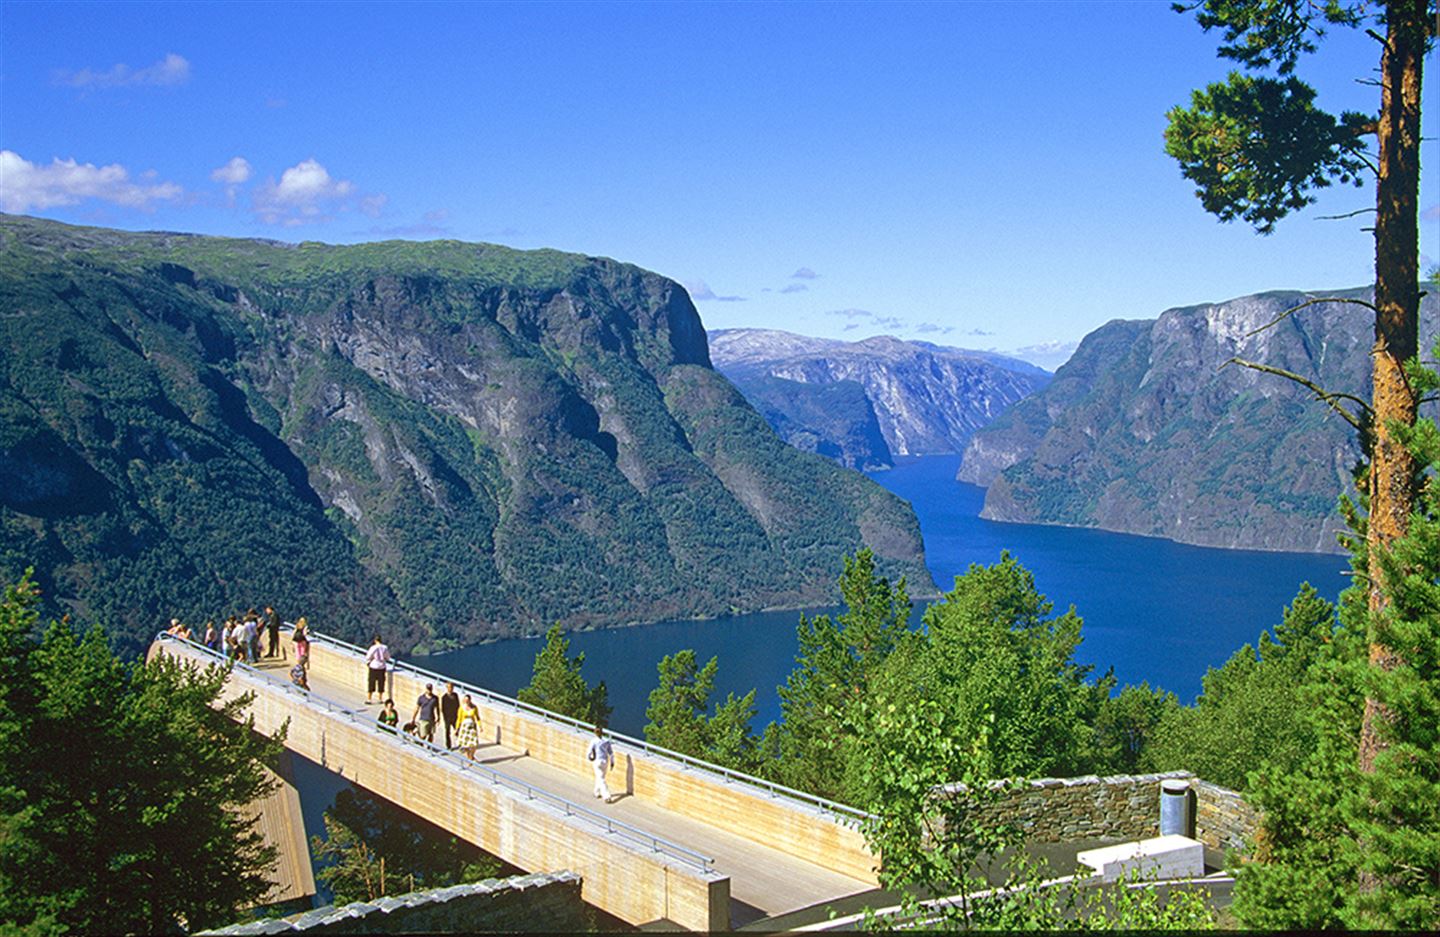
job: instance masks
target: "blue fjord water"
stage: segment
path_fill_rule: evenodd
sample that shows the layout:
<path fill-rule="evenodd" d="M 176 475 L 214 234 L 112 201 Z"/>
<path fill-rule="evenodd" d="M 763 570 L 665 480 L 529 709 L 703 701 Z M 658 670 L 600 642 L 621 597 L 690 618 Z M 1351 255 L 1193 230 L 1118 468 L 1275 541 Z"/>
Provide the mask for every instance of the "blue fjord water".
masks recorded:
<path fill-rule="evenodd" d="M 1144 681 L 1170 689 L 1188 703 L 1199 692 L 1202 674 L 1275 623 L 1304 580 L 1333 600 L 1346 585 L 1340 556 L 1205 549 L 1160 540 L 1084 529 L 998 523 L 979 519 L 984 489 L 954 482 L 958 456 L 935 456 L 908 460 L 872 478 L 913 504 L 922 528 L 929 566 L 939 588 L 947 591 L 971 563 L 992 564 L 1007 549 L 1034 574 L 1037 585 L 1061 611 L 1073 604 L 1085 621 L 1078 659 L 1102 672 L 1112 666 L 1122 684 Z M 709 621 L 683 621 L 571 634 L 571 652 L 585 652 L 584 675 L 590 682 L 605 680 L 613 707 L 612 727 L 627 734 L 642 735 L 647 696 L 657 683 L 656 665 L 662 656 L 692 647 L 702 662 L 717 655 L 719 695 L 757 690 L 757 730 L 780 716 L 776 690 L 795 665 L 797 611 L 750 614 Z M 420 665 L 512 696 L 529 681 L 541 639 L 517 639 L 496 642 L 419 660 Z M 295 781 L 300 792 L 307 836 L 323 834 L 322 815 L 348 781 L 302 758 L 295 758 Z M 399 701 L 406 714 L 413 702 Z"/>
<path fill-rule="evenodd" d="M 943 592 L 973 563 L 992 564 L 1006 549 L 1034 574 L 1037 586 L 1061 612 L 1072 604 L 1085 621 L 1078 660 L 1102 673 L 1112 667 L 1121 684 L 1145 682 L 1171 690 L 1187 703 L 1199 692 L 1203 673 L 1274 625 L 1305 580 L 1333 600 L 1346 585 L 1346 560 L 1341 556 L 1211 549 L 1097 530 L 993 522 L 978 518 L 985 490 L 954 481 L 959 456 L 912 458 L 871 478 L 912 503 L 921 524 L 930 571 Z M 656 665 L 662 656 L 692 647 L 701 662 L 718 656 L 718 695 L 757 690 L 757 729 L 780 716 L 776 690 L 795 665 L 797 611 L 755 613 L 708 621 L 683 621 L 572 634 L 570 652 L 585 652 L 583 673 L 590 682 L 605 680 L 614 712 L 611 725 L 620 732 L 641 735 L 647 696 L 657 683 Z M 528 682 L 541 640 L 514 638 L 427 658 L 421 665 L 511 695 Z"/>

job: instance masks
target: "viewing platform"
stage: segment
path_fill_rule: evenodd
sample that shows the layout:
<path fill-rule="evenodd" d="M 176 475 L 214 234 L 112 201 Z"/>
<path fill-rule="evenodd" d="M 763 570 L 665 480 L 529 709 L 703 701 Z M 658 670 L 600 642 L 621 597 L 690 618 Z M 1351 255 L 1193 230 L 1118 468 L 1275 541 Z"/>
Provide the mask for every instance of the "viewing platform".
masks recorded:
<path fill-rule="evenodd" d="M 876 889 L 875 864 L 857 827 L 864 815 L 854 809 L 610 732 L 617 760 L 609 782 L 618 799 L 607 805 L 592 796 L 592 773 L 585 757 L 591 726 L 406 663 L 396 666 L 391 692 L 402 717 L 408 717 L 427 682 L 441 694 L 447 681 L 471 696 L 481 712 L 482 744 L 473 763 L 461 753 L 382 729 L 376 718 L 381 707 L 364 703 L 366 671 L 363 649 L 313 632 L 308 692 L 292 685 L 287 673 L 294 660 L 236 664 L 225 686 L 227 698 L 253 691 L 255 699 L 249 710 L 259 731 L 270 735 L 289 721 L 285 747 L 528 872 L 572 871 L 582 876 L 584 900 L 634 925 L 662 922 L 694 930 L 725 930 Z M 221 654 L 163 633 L 149 651 L 204 663 L 223 662 Z"/>

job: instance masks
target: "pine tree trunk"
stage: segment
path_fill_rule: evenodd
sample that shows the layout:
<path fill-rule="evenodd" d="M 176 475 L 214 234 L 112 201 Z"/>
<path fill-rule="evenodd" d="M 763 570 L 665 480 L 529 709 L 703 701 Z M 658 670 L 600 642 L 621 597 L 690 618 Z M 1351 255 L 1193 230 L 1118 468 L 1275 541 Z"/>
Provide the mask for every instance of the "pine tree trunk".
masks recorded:
<path fill-rule="evenodd" d="M 1387 36 L 1382 58 L 1382 102 L 1377 131 L 1379 149 L 1376 226 L 1375 344 L 1373 354 L 1373 398 L 1375 434 L 1369 478 L 1370 500 L 1367 539 L 1369 551 L 1370 666 L 1392 669 L 1397 657 L 1376 638 L 1375 621 L 1389 604 L 1378 563 L 1379 554 L 1406 531 L 1416 491 L 1416 462 L 1390 429 L 1392 424 L 1415 425 L 1418 398 L 1403 372 L 1403 363 L 1418 354 L 1418 200 L 1421 84 L 1424 50 L 1428 33 L 1427 0 L 1395 0 L 1387 6 Z M 1359 742 L 1359 764 L 1362 771 L 1372 772 L 1376 753 L 1383 747 L 1376 728 L 1386 713 L 1377 700 L 1367 698 Z"/>

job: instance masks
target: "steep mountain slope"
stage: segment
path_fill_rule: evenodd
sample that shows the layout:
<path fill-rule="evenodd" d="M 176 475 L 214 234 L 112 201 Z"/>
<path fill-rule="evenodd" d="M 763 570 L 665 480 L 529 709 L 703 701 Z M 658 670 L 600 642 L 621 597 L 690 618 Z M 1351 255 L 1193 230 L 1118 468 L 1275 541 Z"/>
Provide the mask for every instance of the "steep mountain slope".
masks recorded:
<path fill-rule="evenodd" d="M 1350 472 L 1359 455 L 1352 428 L 1292 381 L 1224 363 L 1234 356 L 1290 370 L 1329 389 L 1368 398 L 1372 325 L 1369 310 L 1346 302 L 1312 305 L 1259 332 L 1288 309 L 1322 296 L 1369 299 L 1368 289 L 1318 293 L 1277 291 L 1211 304 L 1167 310 L 1156 320 L 1114 321 L 1088 335 L 1048 388 L 1015 406 L 973 437 L 965 451 L 959 479 L 989 486 L 982 516 L 1003 520 L 1089 526 L 1221 547 L 1335 552 L 1337 495 L 1352 488 Z M 1440 308 L 1433 295 L 1422 304 L 1422 338 L 1434 335 Z"/>
<path fill-rule="evenodd" d="M 894 462 L 873 407 L 862 385 L 848 380 L 819 384 L 810 384 L 762 374 L 731 379 L 783 440 L 796 448 L 824 456 L 848 467 L 864 471 L 892 467 Z"/>
<path fill-rule="evenodd" d="M 356 637 L 380 626 L 406 644 L 440 649 L 561 621 L 568 627 L 616 624 L 830 600 L 840 556 L 867 542 L 891 571 L 928 586 L 917 524 L 907 505 L 862 477 L 784 445 L 727 381 L 710 368 L 704 330 L 685 292 L 669 280 L 613 260 L 454 242 L 368 244 L 343 247 L 105 231 L 4 215 L 0 230 L 0 575 L 10 577 L 34 563 L 48 592 L 63 604 L 127 629 L 136 641 L 175 610 L 194 617 L 270 600 L 287 615 L 307 614 L 323 630 Z"/>
<path fill-rule="evenodd" d="M 1047 384 L 1048 373 L 1027 363 L 997 355 L 881 336 L 855 343 L 813 338 L 775 330 L 729 329 L 710 333 L 712 360 L 794 445 L 828 454 L 845 464 L 869 467 L 890 464 L 890 455 L 917 455 L 961 451 L 971 434 L 1016 401 Z M 852 382 L 862 387 L 888 451 L 883 453 L 875 447 L 867 427 L 871 417 L 855 398 L 851 406 L 835 399 L 820 401 L 794 385 L 826 386 Z"/>

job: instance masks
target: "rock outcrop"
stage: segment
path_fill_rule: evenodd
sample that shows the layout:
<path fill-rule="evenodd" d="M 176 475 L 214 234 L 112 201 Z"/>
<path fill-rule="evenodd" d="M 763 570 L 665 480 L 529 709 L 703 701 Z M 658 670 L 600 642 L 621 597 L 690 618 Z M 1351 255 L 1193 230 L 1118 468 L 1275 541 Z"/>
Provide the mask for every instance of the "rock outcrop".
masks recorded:
<path fill-rule="evenodd" d="M 1288 370 L 1329 389 L 1368 399 L 1373 322 L 1368 309 L 1346 302 L 1312 305 L 1276 322 L 1284 312 L 1318 297 L 1369 298 L 1369 290 L 1354 289 L 1322 293 L 1279 291 L 1166 311 L 1156 320 L 1113 321 L 1087 336 L 1047 388 L 1009 410 L 969 441 L 959 473 L 960 480 L 989 486 L 982 516 L 998 520 L 1075 525 L 1161 537 L 1199 545 L 1251 549 L 1337 552 L 1337 497 L 1352 488 L 1351 471 L 1360 455 L 1352 428 L 1294 381 L 1225 363 L 1236 357 Z M 1422 340 L 1434 338 L 1440 306 L 1432 294 L 1422 305 Z"/>

